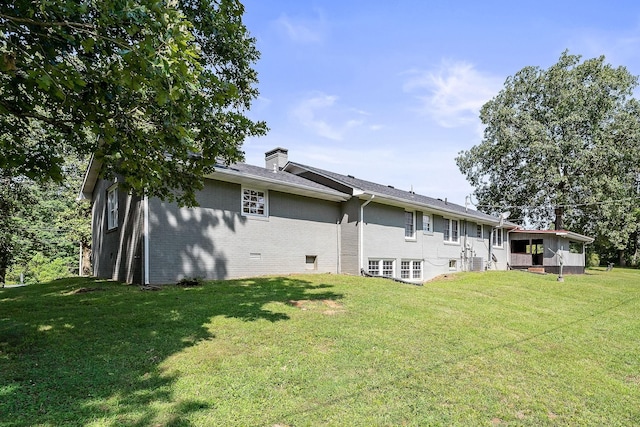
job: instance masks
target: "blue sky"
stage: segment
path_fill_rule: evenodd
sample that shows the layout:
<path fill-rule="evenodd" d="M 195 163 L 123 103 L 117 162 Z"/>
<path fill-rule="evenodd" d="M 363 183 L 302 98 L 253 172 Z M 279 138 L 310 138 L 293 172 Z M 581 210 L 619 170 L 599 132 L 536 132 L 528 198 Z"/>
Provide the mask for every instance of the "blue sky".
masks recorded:
<path fill-rule="evenodd" d="M 611 65 L 626 67 L 634 75 L 640 75 L 640 1 L 545 1 L 527 2 L 505 1 L 365 1 L 245 0 L 245 22 L 261 53 L 258 64 L 260 98 L 254 102 L 250 116 L 267 122 L 270 129 L 268 136 L 246 140 L 244 147 L 247 163 L 264 165 L 264 152 L 276 147 L 288 148 L 291 160 L 407 190 L 464 204 L 466 196 L 473 191 L 454 163 L 457 153 L 482 142 L 482 127 L 478 117 L 480 107 L 499 92 L 506 78 L 526 66 L 548 67 L 556 62 L 564 49 L 589 59 L 603 54 Z"/>

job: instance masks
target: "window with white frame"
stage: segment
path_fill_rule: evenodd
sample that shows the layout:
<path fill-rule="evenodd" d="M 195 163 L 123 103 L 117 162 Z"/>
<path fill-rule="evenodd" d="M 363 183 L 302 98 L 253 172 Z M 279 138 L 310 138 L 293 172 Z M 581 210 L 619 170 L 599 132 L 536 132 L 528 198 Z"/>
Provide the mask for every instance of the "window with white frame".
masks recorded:
<path fill-rule="evenodd" d="M 267 217 L 267 195 L 266 191 L 247 188 L 242 188 L 242 214 L 245 215 L 262 216 Z"/>
<path fill-rule="evenodd" d="M 380 260 L 369 260 L 368 265 L 368 270 L 369 274 L 376 276 L 380 276 Z"/>
<path fill-rule="evenodd" d="M 383 260 L 382 263 L 382 276 L 387 277 L 393 277 L 394 267 L 394 261 L 392 260 Z"/>
<path fill-rule="evenodd" d="M 368 262 L 368 270 L 369 274 L 376 276 L 390 277 L 394 277 L 394 260 L 370 259 Z"/>
<path fill-rule="evenodd" d="M 444 218 L 444 241 L 446 242 L 459 243 L 459 221 L 454 219 L 448 219 Z"/>
<path fill-rule="evenodd" d="M 476 229 L 476 238 L 479 239 L 483 239 L 483 225 L 479 224 L 477 224 Z"/>
<path fill-rule="evenodd" d="M 493 231 L 492 244 L 495 247 L 499 247 L 499 248 L 503 247 L 503 229 L 494 229 Z"/>
<path fill-rule="evenodd" d="M 428 233 L 429 234 L 433 232 L 432 223 L 432 218 L 431 214 L 423 213 L 422 219 L 423 231 L 424 233 Z"/>
<path fill-rule="evenodd" d="M 415 212 L 413 212 L 405 211 L 405 238 L 408 239 L 415 239 L 416 235 L 415 234 Z"/>
<path fill-rule="evenodd" d="M 112 185 L 107 191 L 107 226 L 108 230 L 114 229 L 118 227 L 118 196 L 117 185 Z"/>
<path fill-rule="evenodd" d="M 422 261 L 418 260 L 401 260 L 401 278 L 410 280 L 411 279 L 422 279 Z"/>
<path fill-rule="evenodd" d="M 450 259 L 449 262 L 449 270 L 457 270 L 457 260 L 455 259 Z"/>

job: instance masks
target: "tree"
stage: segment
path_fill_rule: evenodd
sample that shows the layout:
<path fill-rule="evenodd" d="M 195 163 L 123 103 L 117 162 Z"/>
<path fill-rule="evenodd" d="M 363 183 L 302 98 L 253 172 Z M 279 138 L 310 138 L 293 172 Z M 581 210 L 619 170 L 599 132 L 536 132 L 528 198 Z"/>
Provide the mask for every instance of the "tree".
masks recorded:
<path fill-rule="evenodd" d="M 195 204 L 195 192 L 202 187 L 202 175 L 212 171 L 217 160 L 228 163 L 243 159 L 241 144 L 246 137 L 265 134 L 266 124 L 248 119 L 245 114 L 258 93 L 255 87 L 257 76 L 251 66 L 260 56 L 241 19 L 244 9 L 239 0 L 107 0 L 101 1 L 18 0 L 0 3 L 0 169 L 7 175 L 62 182 L 64 159 L 69 152 L 81 155 L 94 154 L 105 176 L 123 175 L 122 188 L 190 205 Z"/>
<path fill-rule="evenodd" d="M 20 242 L 20 238 L 24 235 L 24 231 L 18 217 L 19 212 L 26 209 L 34 203 L 28 188 L 21 179 L 17 179 L 2 174 L 2 170 L 0 170 L 0 284 L 4 284 L 7 271 L 10 266 L 13 262 L 15 257 L 22 253 Z"/>
<path fill-rule="evenodd" d="M 0 208 L 2 212 L 0 216 L 0 283 L 3 277 L 10 282 L 18 281 L 22 272 L 26 282 L 30 282 L 66 276 L 77 271 L 79 244 L 84 248 L 89 248 L 91 235 L 90 224 L 90 205 L 76 200 L 76 196 L 83 178 L 83 166 L 87 160 L 68 155 L 63 167 L 65 179 L 62 183 L 47 182 L 43 183 L 37 182 L 24 177 L 16 178 L 2 178 L 0 188 Z"/>
<path fill-rule="evenodd" d="M 535 67 L 526 67 L 508 79 L 499 94 L 482 107 L 480 117 L 485 127 L 483 141 L 469 150 L 461 152 L 456 159 L 459 168 L 473 187 L 481 210 L 494 213 L 510 209 L 512 216 L 534 226 L 548 227 L 556 214 L 557 228 L 562 228 L 562 219 L 568 228 L 605 240 L 618 249 L 623 249 L 638 226 L 633 214 L 638 202 L 637 184 L 640 177 L 640 105 L 631 95 L 639 80 L 623 67 L 614 68 L 601 57 L 582 61 L 580 56 L 571 55 L 565 50 L 556 64 L 545 70 Z"/>

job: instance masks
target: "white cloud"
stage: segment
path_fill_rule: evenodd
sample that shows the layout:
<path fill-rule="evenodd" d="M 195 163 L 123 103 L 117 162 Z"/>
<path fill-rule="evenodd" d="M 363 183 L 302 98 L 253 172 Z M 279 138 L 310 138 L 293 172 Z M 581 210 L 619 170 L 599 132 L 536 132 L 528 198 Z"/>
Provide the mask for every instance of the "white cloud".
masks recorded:
<path fill-rule="evenodd" d="M 293 18 L 283 13 L 275 22 L 276 27 L 289 38 L 293 42 L 302 44 L 319 43 L 325 39 L 328 33 L 328 25 L 321 10 L 316 10 L 316 15 L 313 19 L 297 18 Z"/>
<path fill-rule="evenodd" d="M 325 138 L 337 141 L 343 140 L 344 136 L 349 130 L 362 126 L 365 121 L 360 117 L 364 114 L 357 113 L 357 117 L 353 117 L 354 113 L 352 108 L 344 108 L 336 104 L 338 97 L 333 95 L 328 95 L 321 93 L 316 93 L 312 97 L 302 100 L 292 111 L 292 115 L 304 126 L 310 129 L 319 135 Z"/>
<path fill-rule="evenodd" d="M 439 69 L 426 71 L 418 70 L 412 70 L 405 73 L 409 76 L 403 87 L 404 91 L 412 94 L 421 101 L 420 112 L 431 117 L 443 127 L 454 127 L 470 125 L 479 125 L 479 111 L 481 106 L 497 94 L 503 83 L 503 79 L 479 72 L 473 65 L 465 62 L 457 62 L 443 61 Z"/>

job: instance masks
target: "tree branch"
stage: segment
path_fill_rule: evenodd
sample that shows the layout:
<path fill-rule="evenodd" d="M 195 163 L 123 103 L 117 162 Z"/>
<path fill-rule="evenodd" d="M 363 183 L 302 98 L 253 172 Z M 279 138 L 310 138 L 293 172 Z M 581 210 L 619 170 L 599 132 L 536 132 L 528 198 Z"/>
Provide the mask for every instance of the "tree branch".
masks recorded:
<path fill-rule="evenodd" d="M 93 25 L 67 21 L 49 22 L 39 21 L 28 18 L 21 18 L 3 14 L 0 14 L 0 18 L 5 19 L 12 22 L 20 24 L 25 24 L 43 27 L 62 27 L 66 26 L 74 28 L 80 28 L 94 30 L 95 28 Z"/>

